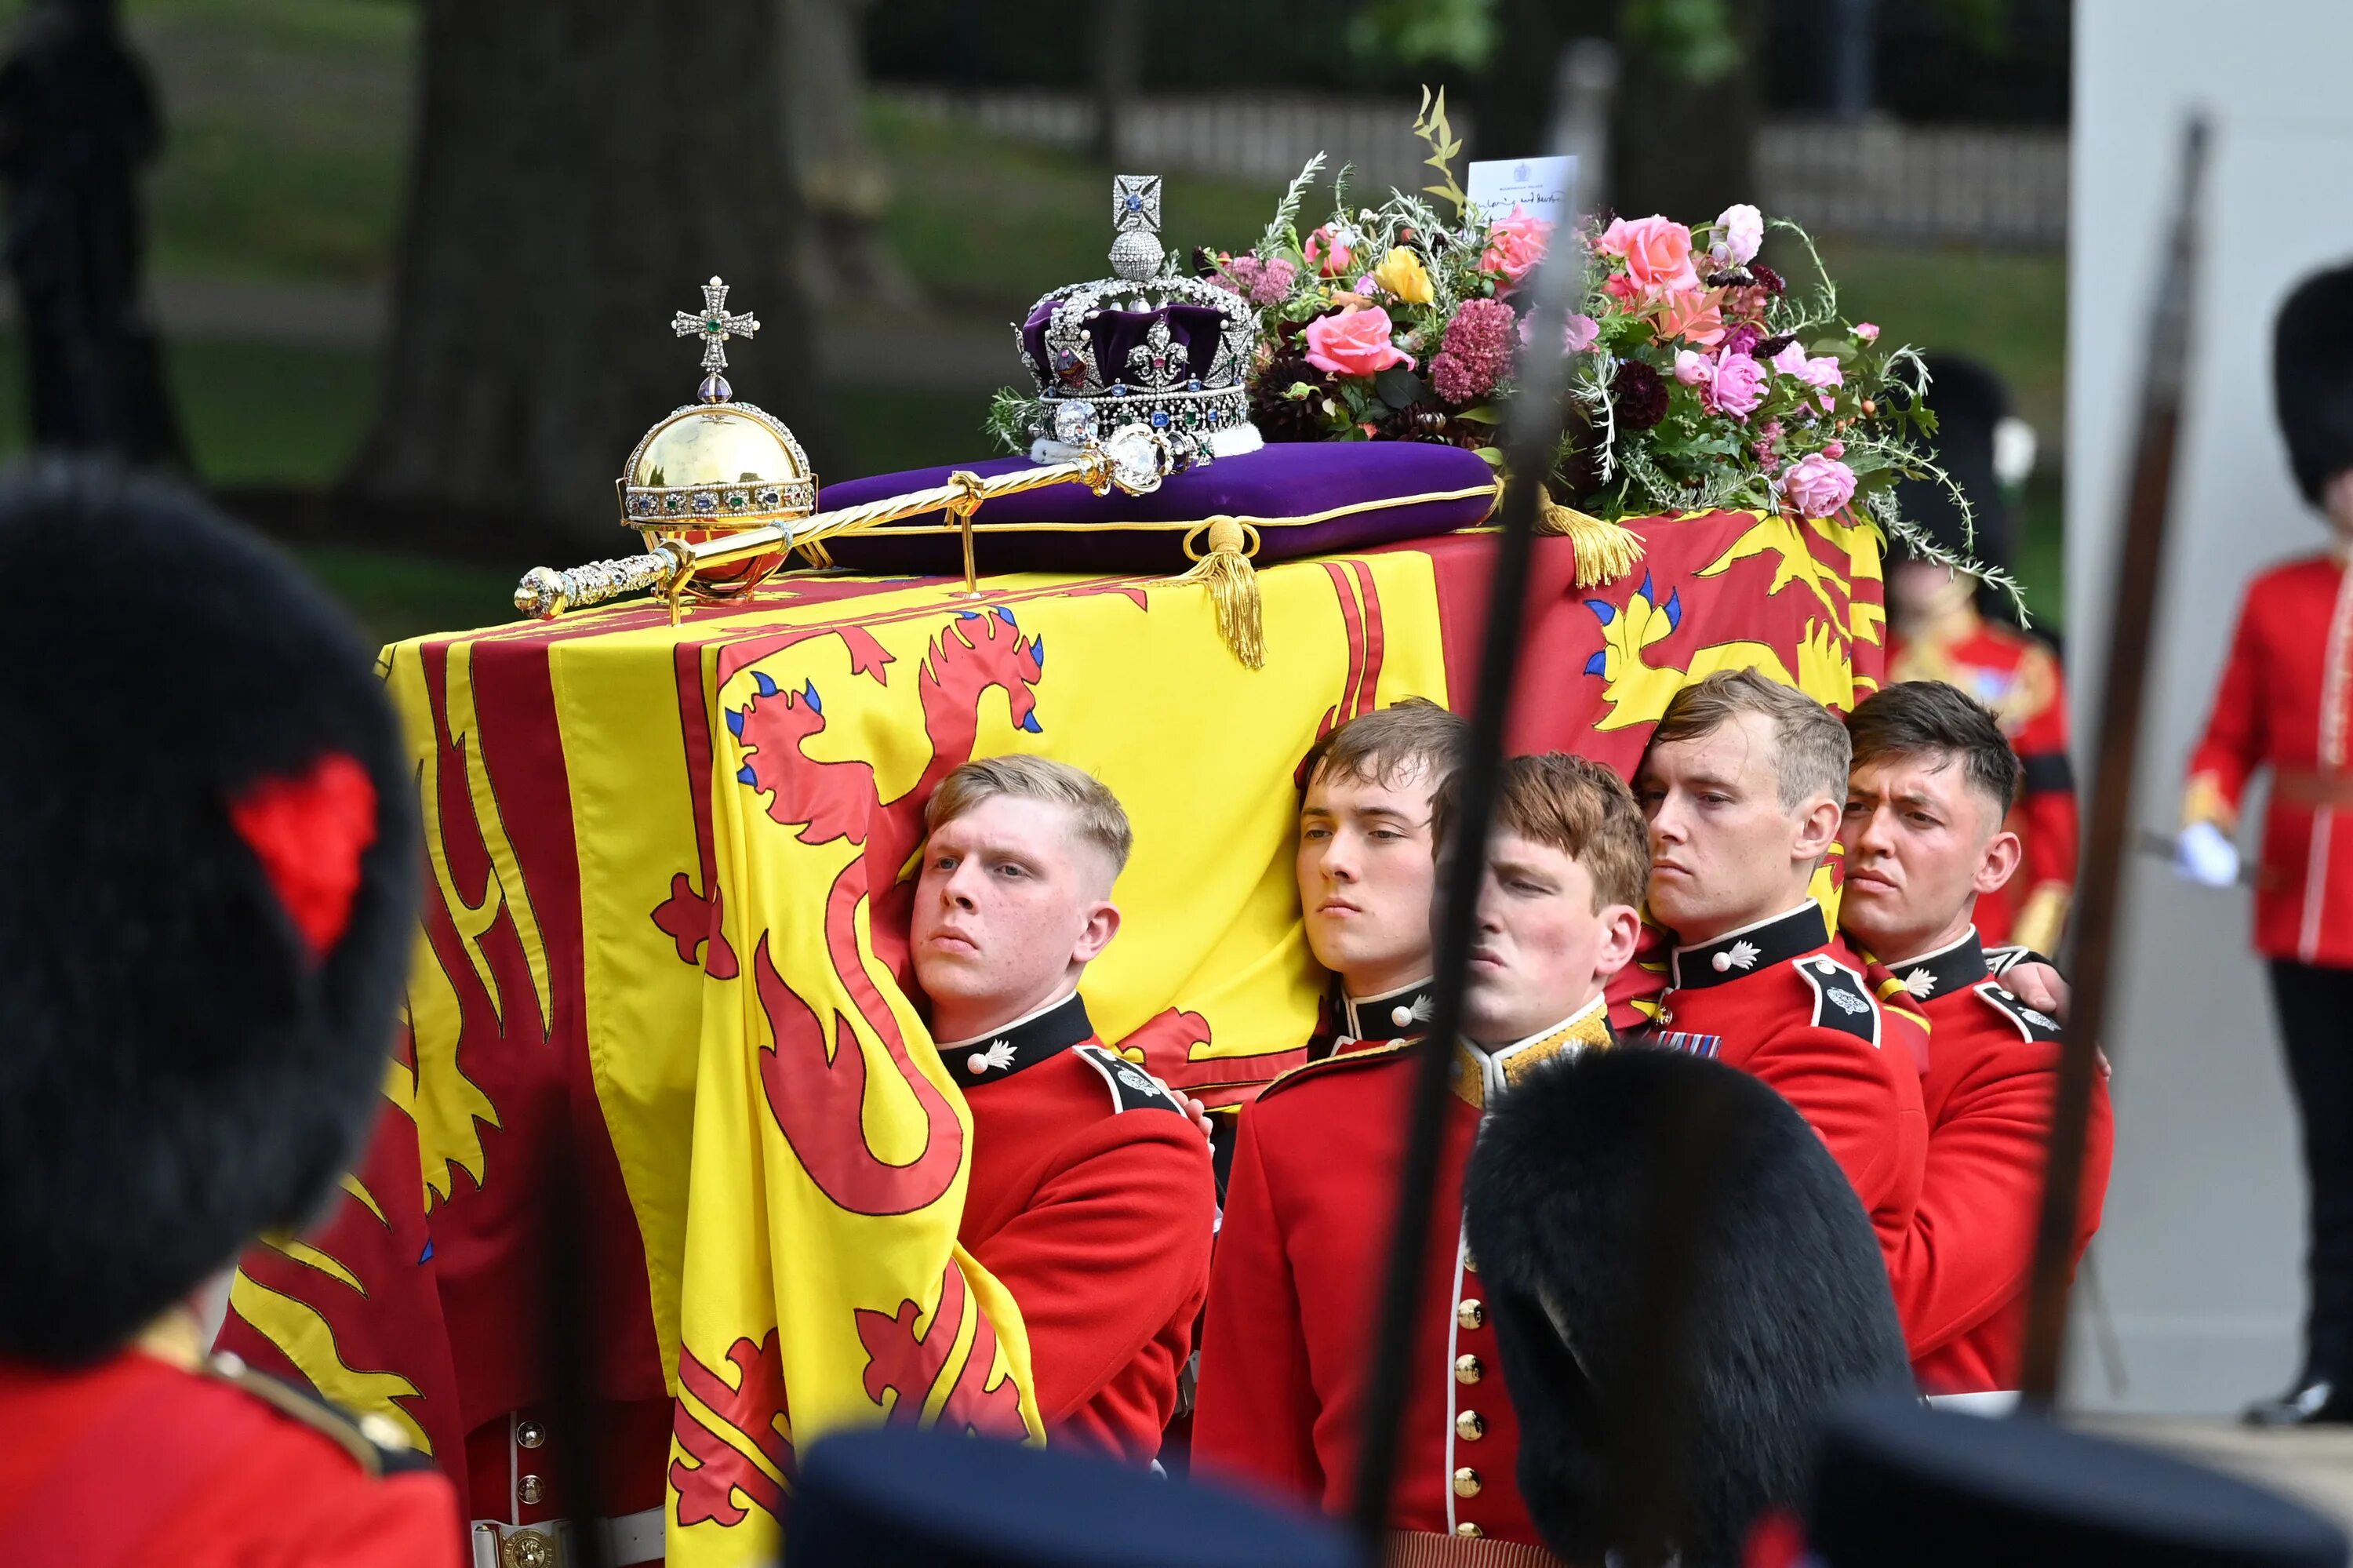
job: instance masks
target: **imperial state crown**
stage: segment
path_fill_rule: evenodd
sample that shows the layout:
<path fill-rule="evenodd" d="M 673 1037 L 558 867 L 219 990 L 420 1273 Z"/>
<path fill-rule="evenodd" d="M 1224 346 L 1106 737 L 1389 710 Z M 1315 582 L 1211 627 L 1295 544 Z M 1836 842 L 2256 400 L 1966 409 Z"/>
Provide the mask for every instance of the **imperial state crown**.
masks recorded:
<path fill-rule="evenodd" d="M 1158 175 L 1119 175 L 1113 181 L 1112 278 L 1062 286 L 1041 297 L 1016 330 L 1018 349 L 1038 388 L 1030 455 L 1038 461 L 1064 461 L 1089 440 L 1118 425 L 1139 422 L 1169 438 L 1189 438 L 1203 460 L 1257 451 L 1264 443 L 1250 419 L 1246 377 L 1260 329 L 1256 311 L 1244 298 L 1197 278 L 1165 269 L 1158 238 L 1163 183 Z"/>

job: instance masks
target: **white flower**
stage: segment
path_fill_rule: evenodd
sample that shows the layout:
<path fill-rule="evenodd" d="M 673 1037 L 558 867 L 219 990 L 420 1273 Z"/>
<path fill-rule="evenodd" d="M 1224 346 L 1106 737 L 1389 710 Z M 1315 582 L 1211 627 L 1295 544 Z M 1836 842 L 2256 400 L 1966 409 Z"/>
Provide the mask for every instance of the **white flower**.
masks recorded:
<path fill-rule="evenodd" d="M 1764 233 L 1764 225 L 1760 210 L 1751 204 L 1739 203 L 1727 207 L 1718 217 L 1715 227 L 1734 265 L 1745 266 L 1753 260 L 1760 248 Z"/>
<path fill-rule="evenodd" d="M 1914 998 L 1924 1000 L 1929 997 L 1937 985 L 1937 976 L 1925 966 L 1913 970 L 1905 980 L 1905 988 Z"/>
<path fill-rule="evenodd" d="M 1759 949 L 1756 945 L 1744 939 L 1735 943 L 1728 951 L 1728 959 L 1733 966 L 1744 970 L 1753 968 L 1759 956 Z"/>

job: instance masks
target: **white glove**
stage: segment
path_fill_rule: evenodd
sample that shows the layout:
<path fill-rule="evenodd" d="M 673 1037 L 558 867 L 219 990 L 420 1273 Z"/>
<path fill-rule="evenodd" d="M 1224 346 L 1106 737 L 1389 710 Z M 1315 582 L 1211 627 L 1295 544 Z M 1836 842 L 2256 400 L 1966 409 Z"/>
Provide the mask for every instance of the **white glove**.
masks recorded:
<path fill-rule="evenodd" d="M 2211 887 L 2227 887 L 2238 883 L 2242 860 L 2235 842 L 2211 821 L 2200 821 L 2182 829 L 2177 843 L 2176 870 L 2188 880 Z"/>

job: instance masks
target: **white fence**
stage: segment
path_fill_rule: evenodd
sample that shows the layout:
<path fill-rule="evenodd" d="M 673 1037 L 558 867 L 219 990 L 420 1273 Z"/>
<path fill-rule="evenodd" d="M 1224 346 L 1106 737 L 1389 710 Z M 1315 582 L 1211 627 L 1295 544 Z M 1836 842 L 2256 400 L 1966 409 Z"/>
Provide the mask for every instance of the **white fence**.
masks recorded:
<path fill-rule="evenodd" d="M 1791 122 L 1767 123 L 1759 133 L 1756 154 L 1758 205 L 1823 232 L 2039 248 L 2063 245 L 2067 208 L 2067 139 L 2063 131 L 1905 126 L 1883 122 L 1850 126 Z M 1254 93 L 1160 95 L 1132 101 L 1121 118 L 1119 162 L 1126 168 L 1281 185 L 1317 150 L 1354 165 L 1353 188 L 1369 194 L 1427 184 L 1426 147 L 1411 134 L 1412 101 Z M 886 88 L 889 101 L 927 118 L 959 120 L 1018 140 L 1076 150 L 1093 138 L 1094 106 L 1082 95 L 1039 91 L 956 92 L 934 88 Z M 1468 106 L 1450 107 L 1454 130 L 1467 143 L 1473 117 Z"/>

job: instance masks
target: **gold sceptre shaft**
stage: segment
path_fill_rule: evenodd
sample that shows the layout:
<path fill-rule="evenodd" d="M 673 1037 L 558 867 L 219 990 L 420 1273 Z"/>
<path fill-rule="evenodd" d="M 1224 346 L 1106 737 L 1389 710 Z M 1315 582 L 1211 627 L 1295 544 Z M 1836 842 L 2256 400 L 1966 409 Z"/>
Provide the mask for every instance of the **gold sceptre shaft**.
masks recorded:
<path fill-rule="evenodd" d="M 1142 425 L 1127 425 L 1083 449 L 1076 459 L 984 477 L 961 470 L 939 485 L 693 542 L 666 538 L 646 554 L 596 562 L 565 570 L 537 567 L 523 577 L 513 598 L 519 612 L 542 620 L 635 592 L 656 591 L 669 599 L 672 625 L 682 620 L 681 596 L 697 571 L 940 510 L 958 519 L 965 534 L 965 591 L 976 592 L 969 533 L 971 514 L 991 500 L 1059 483 L 1083 482 L 1100 495 L 1115 487 L 1130 494 L 1148 493 L 1188 461 L 1191 453 Z"/>

